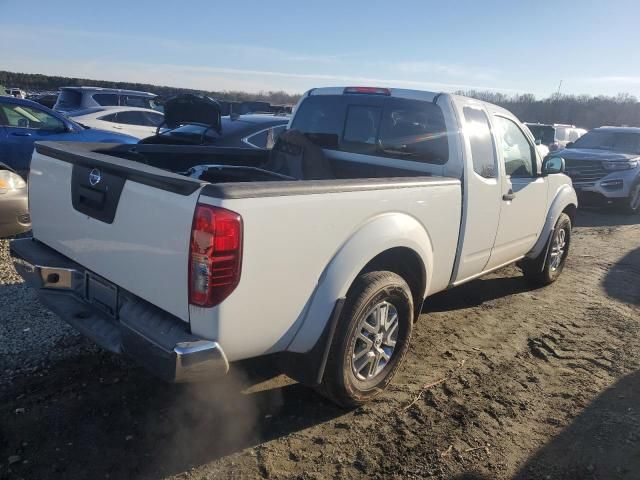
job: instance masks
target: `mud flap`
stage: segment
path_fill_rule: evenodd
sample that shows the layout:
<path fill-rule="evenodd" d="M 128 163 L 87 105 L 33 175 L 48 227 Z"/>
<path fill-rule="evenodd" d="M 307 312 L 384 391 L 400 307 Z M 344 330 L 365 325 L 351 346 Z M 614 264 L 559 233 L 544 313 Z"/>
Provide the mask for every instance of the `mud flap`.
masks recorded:
<path fill-rule="evenodd" d="M 337 300 L 334 306 L 331 316 L 318 340 L 311 350 L 305 353 L 289 352 L 282 352 L 278 358 L 278 364 L 281 371 L 293 379 L 303 384 L 311 386 L 321 384 L 329 353 L 336 328 L 345 301 L 344 297 Z"/>
<path fill-rule="evenodd" d="M 522 268 L 528 268 L 534 271 L 538 272 L 542 272 L 546 264 L 546 261 L 548 257 L 548 253 L 551 246 L 552 240 L 556 230 L 555 226 L 551 231 L 547 241 L 543 250 L 538 257 L 534 258 L 530 258 L 524 257 L 521 261 L 517 262 L 517 265 Z"/>

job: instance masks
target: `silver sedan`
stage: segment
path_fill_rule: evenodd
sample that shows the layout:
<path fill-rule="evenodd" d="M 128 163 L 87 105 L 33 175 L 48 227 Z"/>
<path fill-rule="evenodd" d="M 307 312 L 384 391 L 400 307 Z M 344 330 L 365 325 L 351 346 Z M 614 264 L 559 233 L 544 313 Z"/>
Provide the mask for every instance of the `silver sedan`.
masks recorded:
<path fill-rule="evenodd" d="M 11 169 L 0 162 L 0 238 L 16 235 L 31 230 L 31 222 L 28 207 L 28 191 L 26 181 Z"/>

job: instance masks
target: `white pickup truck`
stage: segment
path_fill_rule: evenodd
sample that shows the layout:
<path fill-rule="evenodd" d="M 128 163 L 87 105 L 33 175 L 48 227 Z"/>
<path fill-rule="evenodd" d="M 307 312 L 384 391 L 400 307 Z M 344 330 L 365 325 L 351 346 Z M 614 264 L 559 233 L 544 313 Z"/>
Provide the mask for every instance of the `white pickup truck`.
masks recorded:
<path fill-rule="evenodd" d="M 32 160 L 29 193 L 34 238 L 16 240 L 10 245 L 17 269 L 51 310 L 109 351 L 125 353 L 168 381 L 206 380 L 228 371 L 230 362 L 268 355 L 278 359 L 284 373 L 319 390 L 344 407 L 361 404 L 383 390 L 396 372 L 408 348 L 413 326 L 427 297 L 517 261 L 528 281 L 548 285 L 560 275 L 568 253 L 577 199 L 560 156 L 541 161 L 531 134 L 509 111 L 473 99 L 441 93 L 366 87 L 315 88 L 303 96 L 287 129 L 271 152 L 196 146 L 38 143 Z"/>

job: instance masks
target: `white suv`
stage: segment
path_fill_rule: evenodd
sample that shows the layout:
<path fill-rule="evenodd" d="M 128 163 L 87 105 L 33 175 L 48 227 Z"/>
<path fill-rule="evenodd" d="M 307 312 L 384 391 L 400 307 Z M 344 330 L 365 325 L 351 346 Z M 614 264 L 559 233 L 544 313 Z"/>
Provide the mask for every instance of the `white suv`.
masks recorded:
<path fill-rule="evenodd" d="M 53 109 L 65 113 L 96 107 L 105 106 L 125 106 L 150 109 L 162 110 L 156 102 L 157 95 L 147 92 L 128 90 L 94 87 L 61 87 L 57 101 Z"/>

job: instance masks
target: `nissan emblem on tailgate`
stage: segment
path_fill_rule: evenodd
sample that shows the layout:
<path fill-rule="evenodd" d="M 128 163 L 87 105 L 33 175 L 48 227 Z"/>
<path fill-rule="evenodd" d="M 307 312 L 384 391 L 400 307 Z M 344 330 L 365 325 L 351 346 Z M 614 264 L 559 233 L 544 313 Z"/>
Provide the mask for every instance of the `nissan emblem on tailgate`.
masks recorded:
<path fill-rule="evenodd" d="M 89 181 L 91 186 L 96 186 L 101 180 L 101 173 L 99 169 L 95 168 L 90 171 L 89 176 Z"/>

